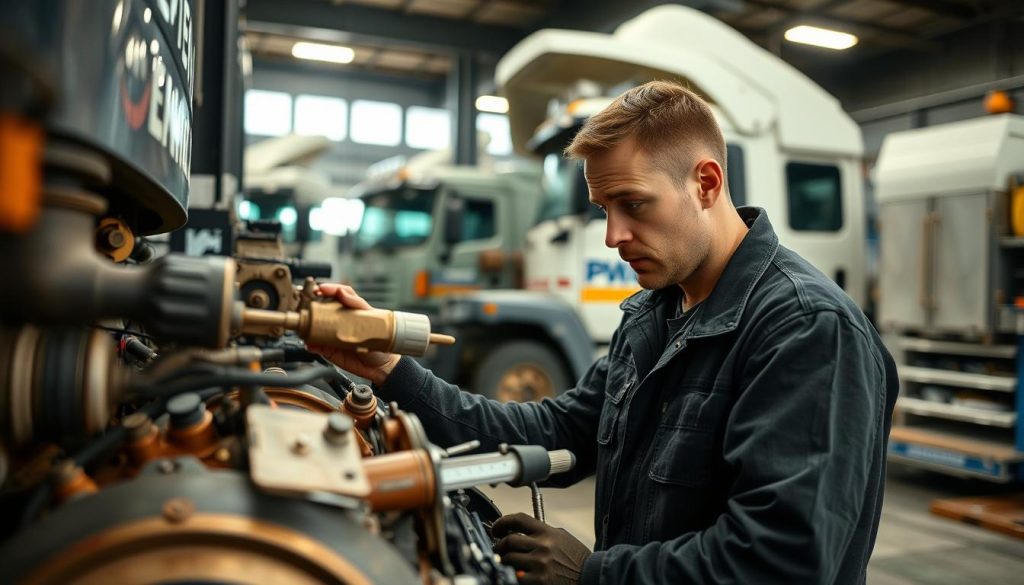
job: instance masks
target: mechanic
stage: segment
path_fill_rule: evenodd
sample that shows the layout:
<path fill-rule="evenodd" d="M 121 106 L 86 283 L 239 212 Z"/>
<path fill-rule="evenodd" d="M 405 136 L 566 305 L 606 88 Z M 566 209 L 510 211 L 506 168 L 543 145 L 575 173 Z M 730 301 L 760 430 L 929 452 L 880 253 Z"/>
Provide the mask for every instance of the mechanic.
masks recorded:
<path fill-rule="evenodd" d="M 502 560 L 517 569 L 522 583 L 724 583 L 757 584 L 864 583 L 881 511 L 887 440 L 898 384 L 894 363 L 866 316 L 835 283 L 780 243 L 763 208 L 734 208 L 726 182 L 726 146 L 711 109 L 700 97 L 678 84 L 656 81 L 631 89 L 586 122 L 565 153 L 583 161 L 591 201 L 607 213 L 606 242 L 635 270 L 642 290 L 622 303 L 623 316 L 606 357 L 597 360 L 573 390 L 539 403 L 500 403 L 462 391 L 433 376 L 410 358 L 386 354 L 321 350 L 340 367 L 371 379 L 380 395 L 419 415 L 431 439 L 442 446 L 478 439 L 490 450 L 502 442 L 573 450 L 579 462 L 573 472 L 552 478 L 550 484 L 564 486 L 596 473 L 596 544 L 593 552 L 567 532 L 521 514 L 502 517 L 492 528 Z M 356 309 L 369 307 L 349 286 L 324 285 L 323 292 Z"/>

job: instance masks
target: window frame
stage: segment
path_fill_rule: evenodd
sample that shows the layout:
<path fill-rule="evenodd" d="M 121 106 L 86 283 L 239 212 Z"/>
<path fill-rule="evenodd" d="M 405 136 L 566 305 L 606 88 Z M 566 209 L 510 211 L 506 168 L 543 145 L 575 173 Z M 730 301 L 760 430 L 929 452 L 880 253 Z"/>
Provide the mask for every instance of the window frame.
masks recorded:
<path fill-rule="evenodd" d="M 792 158 L 786 160 L 783 169 L 783 182 L 785 193 L 787 220 L 787 227 L 794 232 L 801 233 L 820 233 L 829 234 L 842 232 L 845 228 L 848 220 L 845 208 L 846 204 L 846 195 L 844 185 L 843 167 L 836 161 L 817 160 L 804 158 Z M 838 223 L 837 227 L 830 227 L 823 229 L 814 229 L 802 226 L 794 225 L 794 210 L 800 206 L 795 204 L 794 193 L 792 186 L 791 172 L 795 166 L 816 167 L 830 170 L 829 175 L 834 176 L 836 189 L 835 194 Z"/>

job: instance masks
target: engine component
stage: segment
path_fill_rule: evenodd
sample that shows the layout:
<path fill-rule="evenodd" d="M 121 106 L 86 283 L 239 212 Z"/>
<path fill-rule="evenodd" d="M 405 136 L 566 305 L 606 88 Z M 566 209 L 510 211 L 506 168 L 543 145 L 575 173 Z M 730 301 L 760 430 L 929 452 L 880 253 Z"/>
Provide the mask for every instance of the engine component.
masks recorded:
<path fill-rule="evenodd" d="M 337 413 L 327 415 L 310 412 L 277 410 L 267 406 L 254 404 L 249 407 L 246 414 L 249 442 L 249 459 L 253 481 L 262 488 L 277 493 L 305 494 L 310 492 L 321 491 L 347 496 L 364 497 L 370 493 L 370 485 L 362 466 L 362 458 L 355 439 L 350 437 L 351 432 L 335 433 L 328 421 L 329 417 L 345 416 Z"/>
<path fill-rule="evenodd" d="M 276 335 L 282 335 L 286 330 L 295 331 L 308 343 L 326 347 L 343 347 L 382 351 L 417 356 L 423 355 L 431 343 L 451 344 L 455 341 L 453 337 L 430 332 L 430 321 L 426 315 L 379 309 L 347 309 L 335 301 L 310 303 L 309 308 L 294 312 L 273 312 L 239 307 L 240 317 L 235 320 L 241 323 L 237 333 L 259 334 L 268 328 Z"/>
<path fill-rule="evenodd" d="M 44 206 L 34 230 L 18 238 L 0 239 L 0 255 L 8 262 L 6 277 L 19 285 L 0 288 L 0 319 L 8 323 L 29 322 L 44 324 L 90 323 L 106 317 L 126 317 L 145 324 L 150 334 L 162 340 L 195 345 L 221 347 L 227 342 L 234 291 L 234 264 L 230 259 L 210 257 L 194 258 L 181 255 L 167 255 L 146 266 L 117 266 L 94 250 L 94 223 L 105 208 L 105 202 L 91 192 L 61 184 L 44 187 Z M 105 168 L 100 161 L 73 150 L 56 150 L 66 165 L 76 164 L 81 174 L 90 171 L 94 179 L 102 178 Z"/>
<path fill-rule="evenodd" d="M 135 245 L 135 237 L 132 231 L 124 222 L 116 218 L 108 217 L 101 220 L 96 232 L 96 249 L 115 262 L 122 262 L 128 259 L 131 255 Z"/>
<path fill-rule="evenodd" d="M 279 311 L 295 311 L 301 308 L 301 296 L 292 283 L 296 279 L 329 278 L 332 271 L 331 264 L 286 258 L 280 232 L 280 223 L 265 221 L 249 221 L 248 228 L 237 236 L 235 247 L 235 259 L 239 269 L 236 276 L 242 301 L 250 308 Z M 269 326 L 261 335 L 272 336 Z"/>
<path fill-rule="evenodd" d="M 195 459 L 187 457 L 154 461 L 145 467 L 136 479 L 107 487 L 88 497 L 69 502 L 0 547 L 0 562 L 7 580 L 46 584 L 80 583 L 228 582 L 237 583 L 331 583 L 353 585 L 377 583 L 408 585 L 422 583 L 407 560 L 363 527 L 364 514 L 360 511 L 270 495 L 256 489 L 245 474 L 234 471 L 208 471 Z"/>
<path fill-rule="evenodd" d="M 247 309 L 235 298 L 236 264 L 231 259 L 169 255 L 158 258 L 142 236 L 174 229 L 185 223 L 191 162 L 192 87 L 196 41 L 192 1 L 100 0 L 86 4 L 61 0 L 7 2 L 0 28 L 0 248 L 7 285 L 0 287 L 0 562 L 4 581 L 41 583 L 264 582 L 429 585 L 488 582 L 513 585 L 515 576 L 494 557 L 477 507 L 482 497 L 470 488 L 450 493 L 441 470 L 455 458 L 429 443 L 416 417 L 379 403 L 366 387 L 356 386 L 332 366 L 284 363 L 316 361 L 304 348 L 275 341 L 275 347 L 225 346 L 232 335 L 297 331 L 311 343 L 422 355 L 431 343 L 452 343 L 451 337 L 431 334 L 427 317 L 402 313 L 345 310 L 336 302 L 315 300 L 312 281 L 296 296 L 292 277 L 325 275 L 325 268 L 254 249 L 241 255 L 247 272 L 238 273 L 245 301 L 287 312 Z M 98 90 L 56 100 L 43 72 L 53 71 L 64 89 L 86 87 Z M 203 13 L 204 30 L 226 29 Z M 39 54 L 48 67 L 28 66 Z M 326 390 L 309 386 L 327 379 Z M 224 3 L 198 4 L 223 10 Z"/>
<path fill-rule="evenodd" d="M 42 329 L 29 325 L 16 329 L 0 328 L 0 430 L 11 446 L 17 448 L 36 440 L 71 441 L 97 433 L 105 427 L 113 412 L 113 407 L 119 400 L 127 379 L 124 370 L 118 366 L 116 350 L 110 336 L 102 331 L 83 328 Z"/>
<path fill-rule="evenodd" d="M 343 410 L 353 418 L 357 427 L 365 430 L 372 424 L 376 415 L 378 408 L 378 402 L 370 387 L 363 384 L 357 384 L 348 394 L 345 399 L 343 405 Z"/>

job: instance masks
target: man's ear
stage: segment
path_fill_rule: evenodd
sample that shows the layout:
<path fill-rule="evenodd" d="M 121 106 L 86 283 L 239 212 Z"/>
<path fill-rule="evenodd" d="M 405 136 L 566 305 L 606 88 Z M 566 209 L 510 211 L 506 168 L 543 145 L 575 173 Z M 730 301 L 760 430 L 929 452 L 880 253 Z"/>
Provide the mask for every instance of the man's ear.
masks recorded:
<path fill-rule="evenodd" d="M 699 161 L 695 168 L 695 172 L 698 184 L 698 198 L 703 209 L 709 209 L 714 206 L 722 194 L 725 188 L 725 181 L 723 169 L 719 162 L 714 159 L 708 158 Z"/>

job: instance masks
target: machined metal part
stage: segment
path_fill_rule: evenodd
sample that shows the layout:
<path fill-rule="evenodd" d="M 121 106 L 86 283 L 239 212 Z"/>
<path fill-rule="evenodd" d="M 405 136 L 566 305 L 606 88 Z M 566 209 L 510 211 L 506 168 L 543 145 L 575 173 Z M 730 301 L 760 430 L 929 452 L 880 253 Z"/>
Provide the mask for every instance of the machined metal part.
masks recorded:
<path fill-rule="evenodd" d="M 246 258 L 238 258 L 237 263 L 236 281 L 239 288 L 241 299 L 248 307 L 259 309 L 277 311 L 293 311 L 298 309 L 300 298 L 299 290 L 293 285 L 291 272 L 287 265 L 246 261 Z M 270 335 L 269 330 L 265 335 Z"/>
<path fill-rule="evenodd" d="M 30 325 L 15 329 L 5 329 L 0 337 L 12 342 L 0 346 L 0 393 L 4 398 L 0 403 L 0 433 L 6 436 L 12 447 L 20 447 L 39 440 L 76 440 L 98 433 L 105 427 L 127 381 L 128 373 L 118 365 L 115 347 L 109 335 L 100 330 L 80 328 L 61 328 L 43 329 Z"/>
<path fill-rule="evenodd" d="M 241 307 L 235 314 L 240 314 L 240 321 L 234 329 L 240 334 L 264 335 L 267 330 L 279 335 L 286 330 L 295 331 L 308 343 L 328 347 L 354 348 L 419 356 L 424 355 L 430 343 L 453 344 L 455 339 L 446 335 L 431 333 L 429 318 L 424 315 L 379 309 L 349 309 L 336 302 L 313 302 L 307 310 L 276 312 Z"/>
<path fill-rule="evenodd" d="M 115 262 L 123 262 L 129 258 L 135 246 L 135 236 L 126 223 L 117 218 L 107 217 L 102 219 L 96 230 L 96 242 L 97 250 Z"/>
<path fill-rule="evenodd" d="M 4 580 L 40 584 L 84 583 L 217 582 L 250 583 L 283 582 L 301 584 L 324 583 L 359 585 L 377 583 L 412 585 L 422 582 L 408 562 L 383 540 L 362 528 L 359 515 L 341 508 L 260 493 L 243 473 L 205 470 L 194 458 L 181 458 L 150 463 L 134 480 L 114 484 L 83 500 L 73 500 L 0 545 L 0 566 L 4 566 Z"/>
<path fill-rule="evenodd" d="M 88 190 L 67 185 L 48 185 L 45 189 L 46 203 L 33 230 L 22 237 L 0 240 L 0 254 L 5 260 L 5 274 L 9 284 L 0 288 L 0 315 L 9 323 L 31 322 L 41 325 L 90 324 L 102 318 L 125 317 L 143 323 L 150 334 L 160 340 L 203 346 L 222 347 L 227 342 L 232 314 L 234 294 L 234 264 L 230 259 L 169 254 L 145 266 L 118 266 L 95 250 L 94 224 L 105 203 Z"/>
<path fill-rule="evenodd" d="M 370 494 L 370 484 L 366 476 L 357 442 L 353 440 L 338 443 L 327 439 L 322 432 L 328 428 L 328 415 L 294 410 L 275 409 L 265 405 L 253 404 L 246 411 L 249 446 L 250 473 L 254 483 L 264 489 L 278 493 L 299 494 L 321 491 L 349 496 L 364 497 Z"/>
<path fill-rule="evenodd" d="M 7 380 L 9 385 L 5 392 L 10 396 L 10 438 L 14 446 L 26 444 L 34 438 L 34 429 L 32 408 L 33 376 L 36 369 L 35 361 L 37 348 L 41 332 L 38 328 L 29 325 L 22 328 L 16 339 Z"/>
<path fill-rule="evenodd" d="M 545 516 L 543 495 L 539 487 L 535 481 L 529 485 L 531 493 L 531 498 L 533 510 L 533 514 L 536 519 L 542 522 L 545 522 Z"/>

